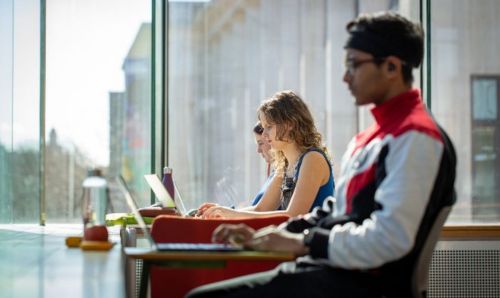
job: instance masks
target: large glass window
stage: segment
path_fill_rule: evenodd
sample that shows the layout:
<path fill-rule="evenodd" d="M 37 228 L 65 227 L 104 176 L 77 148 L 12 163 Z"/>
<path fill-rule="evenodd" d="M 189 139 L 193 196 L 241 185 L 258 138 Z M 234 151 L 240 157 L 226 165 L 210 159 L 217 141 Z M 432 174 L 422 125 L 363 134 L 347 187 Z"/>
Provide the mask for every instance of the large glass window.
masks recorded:
<path fill-rule="evenodd" d="M 266 178 L 265 164 L 256 153 L 252 130 L 256 120 L 256 111 L 261 101 L 280 90 L 289 89 L 295 90 L 305 99 L 312 111 L 316 122 L 333 157 L 335 173 L 339 171 L 339 162 L 349 140 L 360 129 L 368 125 L 371 121 L 365 110 L 357 110 L 347 89 L 342 81 L 344 56 L 343 45 L 347 37 L 345 24 L 359 13 L 391 9 L 417 20 L 419 15 L 419 1 L 352 1 L 338 0 L 316 1 L 286 0 L 253 0 L 249 1 L 169 1 L 168 76 L 169 122 L 169 162 L 173 169 L 181 192 L 187 199 L 189 207 L 196 207 L 204 201 L 215 201 L 227 205 L 247 205 Z"/>
<path fill-rule="evenodd" d="M 5 223 L 32 222 L 38 222 L 40 213 L 39 190 L 39 171 L 40 167 L 39 148 L 39 99 L 40 85 L 39 81 L 40 49 L 40 10 L 39 1 L 29 0 L 2 0 L 0 4 L 0 148 L 0 222 Z"/>
<path fill-rule="evenodd" d="M 150 192 L 141 175 L 151 172 L 152 97 L 151 92 L 151 57 L 152 50 L 151 1 L 121 0 L 111 1 L 47 0 L 46 63 L 46 179 L 45 191 L 47 218 L 48 222 L 80 220 L 80 200 L 82 193 L 81 184 L 88 168 L 99 167 L 109 179 L 121 173 L 137 195 L 139 205 L 149 204 Z M 127 211 L 115 189 L 111 187 L 112 206 L 114 211 Z"/>
<path fill-rule="evenodd" d="M 81 183 L 88 168 L 101 167 L 108 178 L 122 173 L 138 197 L 140 206 L 149 203 L 150 193 L 142 178 L 143 174 L 158 168 L 162 146 L 168 146 L 168 164 L 172 167 L 180 191 L 192 209 L 205 201 L 215 201 L 227 205 L 246 205 L 266 178 L 265 164 L 255 152 L 252 128 L 256 120 L 256 109 L 263 99 L 282 89 L 294 89 L 307 101 L 334 160 L 334 171 L 338 174 L 340 158 L 349 139 L 373 120 L 366 109 L 356 109 L 342 81 L 346 22 L 362 12 L 395 10 L 415 20 L 419 19 L 421 1 L 403 0 L 324 0 L 168 1 L 167 79 L 168 114 L 163 115 L 162 88 L 162 60 L 153 63 L 152 52 L 161 52 L 164 45 L 158 40 L 153 49 L 153 36 L 160 40 L 164 34 L 151 26 L 152 3 L 164 3 L 160 1 L 5 0 L 0 2 L 0 163 L 0 222 L 36 222 L 45 210 L 49 222 L 80 220 Z M 497 56 L 497 35 L 499 3 L 494 0 L 486 0 L 478 2 L 444 0 L 431 2 L 424 15 L 430 15 L 429 34 L 429 80 L 424 93 L 434 115 L 449 133 L 456 146 L 458 157 L 457 181 L 458 201 L 450 218 L 451 223 L 492 223 L 500 220 L 499 106 L 500 62 Z M 40 48 L 46 49 L 45 90 L 46 110 L 41 109 Z M 164 115 L 168 122 L 168 142 L 162 145 L 163 131 L 156 129 L 162 125 Z M 41 4 L 46 3 L 46 27 L 40 27 Z M 40 180 L 41 156 L 45 157 L 45 185 Z M 44 129 L 46 147 L 40 152 L 40 129 Z M 114 200 L 114 211 L 126 211 L 120 200 Z M 45 204 L 40 205 L 42 185 L 45 192 Z M 160 19 L 163 13 L 157 5 L 154 15 Z M 40 42 L 42 32 L 46 37 L 45 44 Z M 111 197 L 119 197 L 112 188 Z M 420 75 L 415 73 L 418 87 Z"/>
<path fill-rule="evenodd" d="M 476 1 L 431 1 L 431 78 L 434 83 L 431 87 L 432 93 L 432 111 L 450 134 L 456 148 L 458 158 L 457 181 L 458 200 L 448 222 L 465 224 L 472 223 L 494 223 L 500 221 L 500 124 L 498 107 L 500 98 L 499 93 L 500 60 L 497 49 L 500 48 L 500 40 L 498 31 L 492 29 L 500 26 L 498 15 L 500 11 L 500 2 L 494 0 Z"/>

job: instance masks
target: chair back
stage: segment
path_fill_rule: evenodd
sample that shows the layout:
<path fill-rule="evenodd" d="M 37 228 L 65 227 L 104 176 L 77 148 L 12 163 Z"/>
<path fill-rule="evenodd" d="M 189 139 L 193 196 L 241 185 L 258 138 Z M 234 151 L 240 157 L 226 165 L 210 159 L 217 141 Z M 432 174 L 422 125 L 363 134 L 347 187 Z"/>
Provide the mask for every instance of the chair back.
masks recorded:
<path fill-rule="evenodd" d="M 233 260 L 226 261 L 223 267 L 218 267 L 206 268 L 202 266 L 180 266 L 167 268 L 154 266 L 150 269 L 151 292 L 151 297 L 183 297 L 193 288 L 206 284 L 248 274 L 270 270 L 279 265 L 280 261 L 246 261 Z M 254 218 L 214 219 L 203 219 L 182 217 L 165 215 L 161 215 L 154 220 L 151 231 L 153 239 L 158 243 L 172 242 L 197 243 L 211 243 L 212 233 L 220 224 L 239 224 L 243 223 L 255 229 L 259 229 L 271 225 L 278 225 L 288 220 L 288 216 L 284 215 Z"/>
<path fill-rule="evenodd" d="M 240 218 L 218 219 L 203 219 L 191 217 L 184 217 L 165 215 L 156 217 L 152 225 L 151 232 L 153 239 L 158 243 L 166 242 L 195 243 L 210 243 L 213 231 L 221 224 L 239 224 L 243 223 L 254 229 L 258 229 L 272 225 L 278 225 L 288 220 L 289 216 L 283 215 L 272 216 L 253 218 Z"/>
<path fill-rule="evenodd" d="M 413 274 L 412 275 L 412 297 L 425 298 L 426 296 L 428 286 L 429 270 L 433 252 L 443 226 L 451 210 L 452 206 L 445 206 L 439 212 L 435 220 L 419 255 L 417 259 Z"/>
<path fill-rule="evenodd" d="M 449 214 L 456 200 L 456 192 L 454 186 L 456 175 L 456 153 L 452 142 L 444 130 L 438 126 L 444 143 L 444 150 L 440 165 L 440 169 L 435 183 L 437 187 L 433 191 L 431 197 L 436 199 L 429 204 L 439 211 L 433 217 L 428 209 L 424 217 L 423 222 L 429 222 L 430 224 L 426 233 L 425 224 L 422 230 L 422 238 L 421 247 L 415 251 L 416 255 L 415 261 L 411 275 L 410 286 L 412 297 L 419 298 L 426 297 L 428 285 L 429 269 L 434 249 L 439 238 L 440 233 Z"/>

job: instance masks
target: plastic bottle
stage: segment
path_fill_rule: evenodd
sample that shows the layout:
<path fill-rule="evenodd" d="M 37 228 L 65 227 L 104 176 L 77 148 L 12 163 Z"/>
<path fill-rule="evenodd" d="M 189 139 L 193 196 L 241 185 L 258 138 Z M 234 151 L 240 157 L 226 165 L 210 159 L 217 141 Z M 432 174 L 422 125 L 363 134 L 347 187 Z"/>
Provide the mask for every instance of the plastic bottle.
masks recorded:
<path fill-rule="evenodd" d="M 87 176 L 82 184 L 83 188 L 83 201 L 82 212 L 84 227 L 85 228 L 98 225 L 105 225 L 105 218 L 108 205 L 107 188 L 107 182 L 102 176 L 101 171 L 97 169 L 88 170 Z"/>
<path fill-rule="evenodd" d="M 173 200 L 175 200 L 175 188 L 172 173 L 172 168 L 168 167 L 164 167 L 163 172 L 163 177 L 162 182 L 168 192 Z"/>

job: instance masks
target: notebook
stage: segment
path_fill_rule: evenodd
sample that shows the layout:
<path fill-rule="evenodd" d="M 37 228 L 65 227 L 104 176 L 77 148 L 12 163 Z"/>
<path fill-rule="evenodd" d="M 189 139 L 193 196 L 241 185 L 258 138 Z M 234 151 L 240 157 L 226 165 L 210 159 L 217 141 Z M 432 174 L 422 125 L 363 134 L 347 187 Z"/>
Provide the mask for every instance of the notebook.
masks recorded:
<path fill-rule="evenodd" d="M 242 251 L 243 247 L 235 246 L 230 244 L 210 243 L 155 243 L 145 223 L 143 218 L 140 214 L 136 203 L 123 177 L 119 176 L 117 180 L 119 187 L 126 199 L 127 204 L 131 210 L 138 224 L 142 230 L 145 237 L 153 250 L 162 251 L 216 251 L 221 252 L 225 251 L 227 252 Z"/>

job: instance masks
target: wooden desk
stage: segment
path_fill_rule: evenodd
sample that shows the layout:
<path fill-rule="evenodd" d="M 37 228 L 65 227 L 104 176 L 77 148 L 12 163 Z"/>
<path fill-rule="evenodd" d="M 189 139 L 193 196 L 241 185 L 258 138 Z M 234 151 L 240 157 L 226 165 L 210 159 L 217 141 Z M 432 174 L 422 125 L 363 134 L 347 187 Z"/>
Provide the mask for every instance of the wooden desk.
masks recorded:
<path fill-rule="evenodd" d="M 156 265 L 168 267 L 215 268 L 220 268 L 225 267 L 225 262 L 231 260 L 264 261 L 264 260 L 283 261 L 290 261 L 295 259 L 294 254 L 284 253 L 262 252 L 249 251 L 233 252 L 172 252 L 174 251 L 163 252 L 153 251 L 147 248 L 127 247 L 123 249 L 127 258 L 143 260 L 143 266 L 139 293 L 141 298 L 145 298 L 147 294 L 147 289 L 149 281 L 149 271 L 151 266 Z"/>
<path fill-rule="evenodd" d="M 69 235 L 78 235 L 81 231 L 81 225 L 50 225 L 43 227 L 36 225 L 0 225 L 0 297 L 69 297 L 73 298 L 86 297 L 125 297 L 125 291 L 122 268 L 120 245 L 118 244 L 107 252 L 82 251 L 77 248 L 68 249 L 65 245 L 65 237 Z"/>

